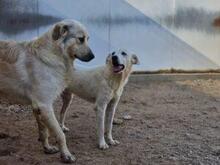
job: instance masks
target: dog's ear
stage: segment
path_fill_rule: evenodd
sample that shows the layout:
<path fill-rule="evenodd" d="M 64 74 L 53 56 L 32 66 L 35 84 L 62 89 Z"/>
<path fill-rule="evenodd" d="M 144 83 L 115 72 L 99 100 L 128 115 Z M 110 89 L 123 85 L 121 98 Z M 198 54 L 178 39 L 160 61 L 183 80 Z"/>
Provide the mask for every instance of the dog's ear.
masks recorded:
<path fill-rule="evenodd" d="M 53 40 L 57 40 L 61 37 L 67 35 L 67 34 L 69 30 L 69 29 L 68 25 L 56 25 L 53 30 L 52 36 Z"/>
<path fill-rule="evenodd" d="M 140 64 L 139 59 L 138 59 L 137 55 L 133 54 L 132 55 L 131 60 L 132 64 Z"/>

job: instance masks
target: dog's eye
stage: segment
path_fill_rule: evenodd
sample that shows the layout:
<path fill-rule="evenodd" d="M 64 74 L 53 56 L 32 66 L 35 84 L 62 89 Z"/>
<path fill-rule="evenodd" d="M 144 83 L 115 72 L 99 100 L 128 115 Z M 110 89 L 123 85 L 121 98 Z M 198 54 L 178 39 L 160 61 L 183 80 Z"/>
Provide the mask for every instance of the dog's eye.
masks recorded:
<path fill-rule="evenodd" d="M 125 56 L 127 55 L 128 54 L 123 51 L 120 53 L 124 56 Z"/>
<path fill-rule="evenodd" d="M 80 37 L 78 38 L 81 44 L 82 43 L 83 43 L 85 39 L 84 37 Z"/>

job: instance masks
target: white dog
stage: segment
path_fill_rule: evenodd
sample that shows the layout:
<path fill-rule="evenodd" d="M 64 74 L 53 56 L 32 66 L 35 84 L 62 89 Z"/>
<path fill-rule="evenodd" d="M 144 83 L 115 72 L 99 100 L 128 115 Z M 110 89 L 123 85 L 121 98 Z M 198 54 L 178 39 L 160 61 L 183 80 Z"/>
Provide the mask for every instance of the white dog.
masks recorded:
<path fill-rule="evenodd" d="M 62 95 L 63 101 L 63 105 L 60 116 L 61 126 L 65 132 L 69 130 L 64 124 L 66 112 L 70 104 L 72 97 L 72 93 L 77 95 L 82 98 L 90 102 L 95 102 L 95 109 L 97 117 L 97 122 L 98 144 L 100 149 L 106 149 L 109 147 L 104 137 L 105 130 L 107 133 L 107 142 L 111 145 L 115 145 L 120 143 L 112 138 L 112 124 L 116 107 L 123 91 L 123 89 L 127 82 L 130 74 L 132 70 L 132 65 L 139 63 L 137 56 L 133 54 L 130 54 L 123 50 L 119 50 L 116 52 L 114 52 L 107 57 L 106 61 L 106 65 L 101 67 L 95 68 L 88 71 L 73 71 L 73 80 L 69 87 L 66 89 Z"/>
<path fill-rule="evenodd" d="M 48 144 L 49 130 L 56 136 L 61 154 L 62 161 L 68 163 L 72 162 L 76 159 L 69 151 L 66 142 L 65 136 L 54 114 L 53 107 L 53 103 L 54 101 L 72 81 L 73 63 L 74 59 L 77 58 L 83 61 L 89 61 L 94 58 L 94 56 L 88 45 L 88 34 L 83 25 L 76 21 L 66 20 L 56 24 L 47 32 L 39 38 L 29 42 L 0 41 L 0 88 L 1 96 L 3 96 L 13 103 L 30 104 L 32 105 L 34 113 L 38 123 L 40 139 L 42 142 L 45 153 L 50 153 L 50 154 L 58 152 L 57 148 Z"/>

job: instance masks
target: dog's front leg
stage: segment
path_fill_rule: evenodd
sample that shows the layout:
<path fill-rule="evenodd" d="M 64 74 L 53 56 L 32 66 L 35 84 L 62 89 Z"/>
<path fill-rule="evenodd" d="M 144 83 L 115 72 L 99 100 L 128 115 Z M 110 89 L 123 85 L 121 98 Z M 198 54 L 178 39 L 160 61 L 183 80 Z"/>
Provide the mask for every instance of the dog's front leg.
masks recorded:
<path fill-rule="evenodd" d="M 71 103 L 72 99 L 72 93 L 67 89 L 65 89 L 61 96 L 62 98 L 63 103 L 62 108 L 60 114 L 60 123 L 61 127 L 64 132 L 68 132 L 69 130 L 70 129 L 66 127 L 65 124 L 66 113 Z"/>
<path fill-rule="evenodd" d="M 98 100 L 97 101 L 95 107 L 96 114 L 97 124 L 97 128 L 98 144 L 100 149 L 105 149 L 109 148 L 108 144 L 106 142 L 104 137 L 105 127 L 105 114 L 107 103 L 102 99 Z"/>
<path fill-rule="evenodd" d="M 52 146 L 50 145 L 48 140 L 49 136 L 49 131 L 48 129 L 44 124 L 41 119 L 40 110 L 38 109 L 33 109 L 33 112 L 36 119 L 38 125 L 39 135 L 39 141 L 41 141 L 43 145 L 44 151 L 47 154 L 53 154 L 59 152 L 58 148 L 54 146 Z"/>
<path fill-rule="evenodd" d="M 61 157 L 62 161 L 66 163 L 70 163 L 76 160 L 75 159 L 75 158 L 69 151 L 66 144 L 66 140 L 65 135 L 62 130 L 56 118 L 51 104 L 51 106 L 44 105 L 40 105 L 39 108 L 41 115 L 43 123 L 53 132 L 56 137 L 57 140 L 59 144 L 59 148 L 61 152 Z"/>
<path fill-rule="evenodd" d="M 106 123 L 105 121 L 107 136 L 107 140 L 110 145 L 115 145 L 119 144 L 119 141 L 113 139 L 112 134 L 113 121 L 116 108 L 118 104 L 119 100 L 120 97 L 118 95 L 117 97 L 112 99 L 109 103 L 106 110 Z"/>

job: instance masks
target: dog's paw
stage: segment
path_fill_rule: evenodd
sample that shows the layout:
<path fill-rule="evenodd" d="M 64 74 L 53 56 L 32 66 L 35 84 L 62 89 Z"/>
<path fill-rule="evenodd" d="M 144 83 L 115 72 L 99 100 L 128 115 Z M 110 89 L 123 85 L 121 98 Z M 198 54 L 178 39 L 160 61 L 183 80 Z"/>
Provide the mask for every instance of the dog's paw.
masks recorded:
<path fill-rule="evenodd" d="M 114 139 L 110 140 L 109 139 L 109 144 L 112 145 L 119 145 L 121 143 L 117 140 L 112 140 Z"/>
<path fill-rule="evenodd" d="M 109 147 L 109 146 L 106 142 L 104 143 L 99 144 L 99 149 L 104 150 L 108 149 Z"/>
<path fill-rule="evenodd" d="M 64 163 L 71 163 L 76 161 L 76 160 L 75 156 L 74 156 L 70 154 L 63 154 L 65 153 L 61 154 L 61 161 Z"/>
<path fill-rule="evenodd" d="M 65 126 L 61 126 L 62 129 L 64 133 L 67 132 L 69 132 L 71 130 Z"/>
<path fill-rule="evenodd" d="M 53 146 L 48 146 L 50 147 L 44 147 L 44 153 L 49 154 L 54 154 L 60 151 L 59 150 L 57 147 Z"/>

